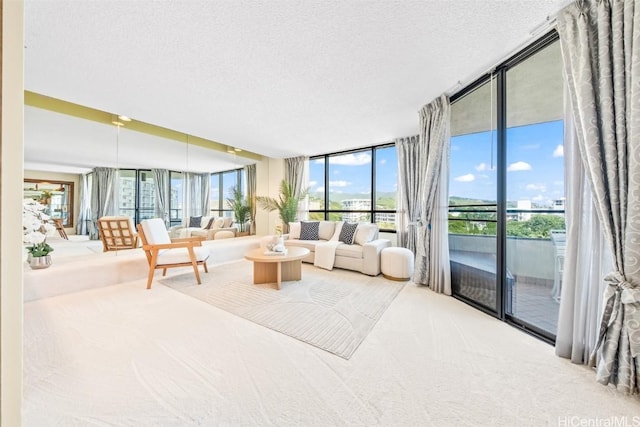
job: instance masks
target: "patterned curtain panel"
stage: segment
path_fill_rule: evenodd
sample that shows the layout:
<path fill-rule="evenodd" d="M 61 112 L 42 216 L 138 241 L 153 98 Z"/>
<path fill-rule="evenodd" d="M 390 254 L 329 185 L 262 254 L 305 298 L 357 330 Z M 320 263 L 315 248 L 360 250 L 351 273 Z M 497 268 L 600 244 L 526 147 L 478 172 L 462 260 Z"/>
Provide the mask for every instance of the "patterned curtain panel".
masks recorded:
<path fill-rule="evenodd" d="M 169 184 L 170 171 L 166 169 L 151 169 L 154 176 L 156 193 L 156 198 L 155 213 L 156 217 L 163 219 L 167 228 L 169 225 L 169 214 L 168 210 L 170 193 Z"/>
<path fill-rule="evenodd" d="M 91 224 L 91 190 L 88 184 L 89 178 L 89 174 L 84 174 L 80 176 L 79 187 L 79 202 L 80 200 L 79 213 L 76 228 L 76 233 L 79 235 L 86 235 L 90 234 Z"/>
<path fill-rule="evenodd" d="M 93 169 L 91 208 L 91 215 L 92 224 L 90 232 L 90 239 L 95 240 L 99 239 L 99 234 L 97 226 L 97 220 L 103 216 L 116 215 L 117 207 L 116 193 L 117 173 L 117 169 L 113 168 L 99 167 Z"/>
<path fill-rule="evenodd" d="M 577 136 L 583 162 L 592 191 L 598 219 L 611 247 L 613 270 L 604 279 L 607 285 L 604 295 L 604 307 L 596 349 L 592 356 L 592 363 L 597 363 L 597 381 L 603 384 L 614 384 L 621 392 L 637 394 L 640 366 L 640 241 L 640 115 L 640 14 L 635 1 L 586 0 L 572 4 L 561 11 L 557 19 L 567 84 L 570 91 Z"/>
<path fill-rule="evenodd" d="M 419 176 L 419 194 L 420 210 L 419 225 L 417 229 L 415 270 L 413 282 L 427 285 L 436 292 L 450 294 L 450 282 L 446 215 L 443 221 L 441 210 L 447 205 L 442 206 L 442 196 L 447 194 L 447 175 L 443 173 L 443 163 L 448 170 L 448 133 L 450 117 L 450 105 L 447 97 L 444 94 L 430 104 L 424 106 L 420 112 L 420 143 L 419 158 L 416 165 L 420 168 Z M 439 246 L 434 246 L 434 242 L 438 242 Z"/>
<path fill-rule="evenodd" d="M 285 159 L 285 181 L 291 185 L 294 197 L 299 197 L 302 192 L 308 186 L 308 175 L 306 172 L 308 168 L 308 157 L 302 156 L 290 158 Z M 302 200 L 299 204 L 297 218 L 298 220 L 306 219 L 308 210 L 306 206 L 306 200 Z"/>
<path fill-rule="evenodd" d="M 419 203 L 420 185 L 423 168 L 417 163 L 424 157 L 420 155 L 421 146 L 418 135 L 409 137 L 396 139 L 395 144 L 397 150 L 398 166 L 398 177 L 397 216 L 398 220 L 397 229 L 397 245 L 410 249 L 415 255 L 416 251 L 417 226 L 420 215 L 421 203 Z"/>
<path fill-rule="evenodd" d="M 255 234 L 256 232 L 255 222 L 256 210 L 256 187 L 257 183 L 256 176 L 256 165 L 254 164 L 244 166 L 246 181 L 246 187 L 247 191 L 246 198 L 249 203 L 250 209 L 251 225 L 250 234 Z"/>

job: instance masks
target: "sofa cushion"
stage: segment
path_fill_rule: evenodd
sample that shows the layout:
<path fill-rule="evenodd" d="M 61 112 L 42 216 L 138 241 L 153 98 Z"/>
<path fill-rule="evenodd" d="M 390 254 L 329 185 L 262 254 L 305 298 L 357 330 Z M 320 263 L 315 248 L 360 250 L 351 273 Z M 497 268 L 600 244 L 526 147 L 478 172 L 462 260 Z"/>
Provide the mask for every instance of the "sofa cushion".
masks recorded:
<path fill-rule="evenodd" d="M 220 217 L 216 219 L 215 218 L 210 228 L 211 229 L 217 229 L 224 228 L 225 219 L 221 217 Z"/>
<path fill-rule="evenodd" d="M 342 226 L 341 231 L 339 238 L 339 241 L 349 245 L 353 243 L 355 234 L 359 223 L 349 223 L 345 222 Z"/>
<path fill-rule="evenodd" d="M 359 223 L 354 237 L 354 243 L 359 245 L 363 245 L 375 239 L 377 234 L 378 228 L 377 224 L 367 223 Z"/>
<path fill-rule="evenodd" d="M 299 239 L 300 237 L 301 227 L 301 223 L 299 222 L 290 222 L 289 225 L 289 238 L 292 239 Z"/>
<path fill-rule="evenodd" d="M 337 258 L 338 256 L 342 257 L 358 259 L 362 259 L 364 250 L 362 246 L 358 245 L 350 244 L 352 245 L 345 244 L 341 244 L 336 248 L 336 252 L 335 254 Z"/>
<path fill-rule="evenodd" d="M 192 216 L 189 218 L 189 222 L 188 227 L 194 227 L 201 228 L 202 226 L 201 224 L 202 220 L 202 216 Z"/>
<path fill-rule="evenodd" d="M 320 221 L 319 225 L 318 236 L 319 240 L 330 240 L 334 233 L 336 224 L 335 221 Z"/>
<path fill-rule="evenodd" d="M 289 246 L 302 247 L 308 249 L 312 252 L 315 252 L 316 245 L 323 243 L 324 243 L 324 241 L 316 240 L 302 240 L 296 239 L 292 240 L 290 239 L 285 241 L 285 246 Z"/>
<path fill-rule="evenodd" d="M 215 217 L 211 217 L 207 223 L 203 228 L 203 229 L 208 230 L 206 229 L 211 229 L 215 221 Z"/>
<path fill-rule="evenodd" d="M 319 228 L 319 221 L 302 221 L 301 224 L 300 240 L 318 240 L 319 238 L 318 234 Z"/>
<path fill-rule="evenodd" d="M 233 218 L 231 217 L 224 217 L 223 220 L 223 224 L 219 227 L 222 228 L 230 228 L 233 222 Z"/>

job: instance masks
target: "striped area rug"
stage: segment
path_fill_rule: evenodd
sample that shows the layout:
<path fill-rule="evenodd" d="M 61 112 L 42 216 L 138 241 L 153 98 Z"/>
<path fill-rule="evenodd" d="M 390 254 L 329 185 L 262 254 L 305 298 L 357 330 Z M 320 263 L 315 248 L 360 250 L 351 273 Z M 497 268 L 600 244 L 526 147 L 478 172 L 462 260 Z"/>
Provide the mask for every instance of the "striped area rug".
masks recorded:
<path fill-rule="evenodd" d="M 295 338 L 346 359 L 350 358 L 406 283 L 387 280 L 381 276 L 373 277 L 350 271 L 338 269 L 330 271 L 317 268 L 309 264 L 302 264 L 302 281 L 283 282 L 280 290 L 275 289 L 275 284 L 253 285 L 252 262 L 243 260 L 210 268 L 208 273 L 201 273 L 203 285 L 196 285 L 195 278 L 192 272 L 162 279 L 157 281 L 171 288 L 258 324 Z"/>

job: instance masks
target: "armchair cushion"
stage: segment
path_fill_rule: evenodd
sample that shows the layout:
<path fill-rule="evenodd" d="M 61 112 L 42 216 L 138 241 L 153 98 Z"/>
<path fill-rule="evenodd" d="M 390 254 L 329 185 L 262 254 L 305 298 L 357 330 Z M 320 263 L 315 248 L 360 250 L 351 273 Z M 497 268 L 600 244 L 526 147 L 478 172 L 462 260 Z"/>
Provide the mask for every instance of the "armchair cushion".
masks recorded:
<path fill-rule="evenodd" d="M 163 220 L 158 218 L 152 219 L 141 221 L 141 225 L 145 235 L 148 245 L 155 245 L 166 244 L 171 243 L 171 239 L 168 232 L 166 228 Z"/>

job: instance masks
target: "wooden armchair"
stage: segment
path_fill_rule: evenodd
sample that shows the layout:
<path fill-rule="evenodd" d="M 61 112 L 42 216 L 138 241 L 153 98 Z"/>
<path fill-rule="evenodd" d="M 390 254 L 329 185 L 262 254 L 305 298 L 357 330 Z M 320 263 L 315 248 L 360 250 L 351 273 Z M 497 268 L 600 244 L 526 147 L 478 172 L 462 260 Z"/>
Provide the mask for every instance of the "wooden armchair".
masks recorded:
<path fill-rule="evenodd" d="M 147 289 L 151 288 L 155 270 L 162 269 L 165 277 L 167 268 L 192 266 L 196 277 L 197 283 L 201 285 L 201 281 L 198 269 L 198 265 L 202 265 L 207 274 L 208 270 L 206 262 L 209 256 L 209 249 L 201 246 L 202 238 L 196 239 L 192 238 L 182 239 L 171 239 L 162 219 L 158 218 L 143 220 L 137 227 L 139 235 L 142 241 L 142 248 L 145 252 L 149 265 L 149 271 L 147 285 Z"/>
<path fill-rule="evenodd" d="M 135 230 L 132 219 L 127 216 L 106 216 L 97 220 L 98 229 L 100 238 L 103 244 L 103 252 L 137 248 L 139 246 L 138 235 Z"/>

